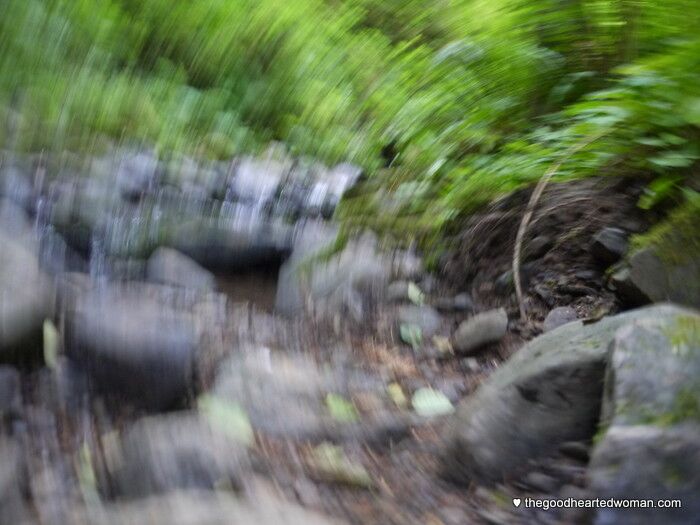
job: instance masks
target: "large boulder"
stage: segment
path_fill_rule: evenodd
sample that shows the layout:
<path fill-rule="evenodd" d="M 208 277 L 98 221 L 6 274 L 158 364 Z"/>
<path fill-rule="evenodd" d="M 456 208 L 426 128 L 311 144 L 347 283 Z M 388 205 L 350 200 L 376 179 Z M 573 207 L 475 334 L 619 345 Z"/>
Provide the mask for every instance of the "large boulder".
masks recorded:
<path fill-rule="evenodd" d="M 198 217 L 181 223 L 168 225 L 164 243 L 187 255 L 206 268 L 223 271 L 234 271 L 269 264 L 279 265 L 289 254 L 291 247 L 291 227 L 279 221 L 269 221 L 256 215 L 250 209 L 240 209 L 240 215 L 234 209 L 230 214 L 215 218 Z"/>
<path fill-rule="evenodd" d="M 291 255 L 280 267 L 275 302 L 275 310 L 287 316 L 301 311 L 304 305 L 304 292 L 302 282 L 310 269 L 304 267 L 314 258 L 322 252 L 331 248 L 336 238 L 338 232 L 336 227 L 320 221 L 309 221 L 303 225 L 295 235 Z"/>
<path fill-rule="evenodd" d="M 700 309 L 700 199 L 689 199 L 686 203 L 674 211 L 669 218 L 656 226 L 640 238 L 635 239 L 634 248 L 627 258 L 625 267 L 613 275 L 612 282 L 624 300 L 633 304 L 644 300 L 653 302 L 670 301 Z"/>
<path fill-rule="evenodd" d="M 322 317 L 335 320 L 344 317 L 360 322 L 367 320 L 368 314 L 377 303 L 385 297 L 388 283 L 393 279 L 415 279 L 422 271 L 421 259 L 411 252 L 403 251 L 387 252 L 382 250 L 376 238 L 368 233 L 348 241 L 343 248 L 333 252 L 337 229 L 320 222 L 308 222 L 297 236 L 291 256 L 280 269 L 276 302 L 276 310 L 287 315 L 298 313 L 306 306 L 311 306 L 316 313 Z"/>
<path fill-rule="evenodd" d="M 368 306 L 384 292 L 392 273 L 392 260 L 377 249 L 376 240 L 369 235 L 349 241 L 342 250 L 328 258 L 313 260 L 315 256 L 331 246 L 331 235 L 321 226 L 315 227 L 300 241 L 298 250 L 281 269 L 276 305 L 282 312 L 288 314 L 298 312 L 307 302 L 314 305 L 318 311 L 329 317 L 337 315 L 348 315 L 357 322 L 364 318 Z"/>
<path fill-rule="evenodd" d="M 116 186 L 123 197 L 127 199 L 138 199 L 155 181 L 159 164 L 158 159 L 153 152 L 145 151 L 118 151 L 115 155 L 116 172 L 115 176 L 116 180 Z"/>
<path fill-rule="evenodd" d="M 22 402 L 21 395 L 21 381 L 19 372 L 15 368 L 7 366 L 0 366 L 0 433 L 8 420 L 20 415 Z"/>
<path fill-rule="evenodd" d="M 607 433 L 604 438 L 596 447 L 589 466 L 591 496 L 606 500 L 613 498 L 619 501 L 630 500 L 643 500 L 644 508 L 604 508 L 597 511 L 594 521 L 595 525 L 639 525 L 650 524 L 687 525 L 696 524 L 700 511 L 700 502 L 697 497 L 700 489 L 700 426 L 697 422 L 668 427 L 649 425 L 614 425 Z M 676 501 L 681 504 L 665 508 L 654 508 L 658 500 Z"/>
<path fill-rule="evenodd" d="M 26 492 L 27 474 L 23 448 L 17 440 L 8 438 L 0 434 L 0 523 L 29 523 L 30 515 L 29 507 L 22 496 Z"/>
<path fill-rule="evenodd" d="M 592 491 L 596 497 L 607 498 L 654 500 L 663 499 L 678 499 L 682 501 L 682 508 L 630 509 L 607 509 L 598 511 L 596 524 L 695 523 L 700 511 L 700 503 L 696 497 L 700 490 L 700 353 L 700 314 L 687 310 L 677 309 L 672 319 L 662 316 L 641 318 L 619 329 L 614 337 L 603 402 L 603 429 L 593 452 L 589 472 Z"/>
<path fill-rule="evenodd" d="M 53 310 L 53 293 L 51 283 L 39 268 L 38 258 L 30 246 L 0 229 L 0 361 L 24 361 L 35 356 L 36 350 L 41 348 L 43 320 L 51 317 Z"/>
<path fill-rule="evenodd" d="M 514 474 L 523 469 L 530 460 L 554 450 L 557 445 L 565 441 L 587 439 L 594 434 L 599 415 L 609 346 L 618 328 L 633 321 L 651 318 L 670 322 L 686 312 L 670 305 L 659 305 L 628 312 L 586 325 L 579 321 L 572 322 L 537 337 L 522 348 L 496 371 L 474 394 L 461 403 L 448 436 L 445 457 L 446 474 L 460 481 L 476 480 L 495 481 Z"/>
<path fill-rule="evenodd" d="M 696 307 L 700 307 L 700 259 L 692 257 L 685 259 L 676 259 L 668 254 L 666 258 L 650 248 L 645 248 L 634 253 L 629 260 L 629 283 L 640 293 L 652 302 L 671 301 Z M 678 246 L 681 254 L 686 248 Z"/>
<path fill-rule="evenodd" d="M 94 386 L 109 395 L 126 399 L 136 404 L 156 409 L 169 407 L 185 397 L 191 384 L 195 356 L 198 340 L 197 332 L 190 315 L 147 293 L 144 285 L 142 291 L 122 291 L 116 288 L 95 289 L 78 299 L 73 310 L 68 312 L 66 320 L 66 349 L 68 356 L 88 372 Z"/>
<path fill-rule="evenodd" d="M 221 486 L 240 490 L 249 466 L 245 446 L 214 427 L 202 417 L 196 414 L 186 413 L 151 417 L 140 420 L 127 430 L 120 443 L 112 443 L 113 450 L 108 451 L 109 458 L 116 463 L 108 467 L 113 471 L 112 483 L 118 495 L 127 498 L 139 498 L 178 489 L 191 489 L 212 490 Z"/>
<path fill-rule="evenodd" d="M 324 402 L 326 393 L 336 391 L 338 385 L 334 375 L 323 370 L 310 358 L 299 355 L 282 355 L 264 348 L 233 356 L 222 365 L 213 391 L 214 397 L 244 408 L 254 429 L 276 436 L 311 437 L 323 436 L 330 422 Z"/>
<path fill-rule="evenodd" d="M 280 160 L 269 158 L 258 159 L 250 157 L 241 158 L 236 168 L 231 185 L 232 192 L 237 200 L 256 205 L 261 205 L 269 204 L 274 198 L 283 179 L 291 168 L 291 163 L 287 160 Z"/>
<path fill-rule="evenodd" d="M 152 254 L 147 263 L 147 278 L 154 282 L 175 286 L 179 286 L 200 291 L 209 291 L 214 289 L 216 285 L 214 276 L 209 272 L 187 256 L 175 250 L 167 248 L 159 248 Z"/>
<path fill-rule="evenodd" d="M 0 168 L 0 197 L 5 197 L 26 210 L 30 210 L 32 206 L 35 192 L 30 175 L 31 171 L 27 166 L 23 166 L 18 163 L 9 162 L 5 161 Z"/>

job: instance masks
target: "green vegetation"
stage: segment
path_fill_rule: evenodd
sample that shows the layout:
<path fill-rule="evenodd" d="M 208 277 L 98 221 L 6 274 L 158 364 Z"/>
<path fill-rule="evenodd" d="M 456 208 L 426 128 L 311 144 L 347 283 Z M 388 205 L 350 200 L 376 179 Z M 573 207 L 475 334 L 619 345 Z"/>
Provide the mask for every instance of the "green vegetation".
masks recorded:
<path fill-rule="evenodd" d="M 315 156 L 327 162 L 346 160 L 362 165 L 370 177 L 370 192 L 348 200 L 339 213 L 349 227 L 368 224 L 378 229 L 408 231 L 427 239 L 460 216 L 499 195 L 535 181 L 573 145 L 599 134 L 600 138 L 577 153 L 563 165 L 556 179 L 609 174 L 649 177 L 649 190 L 639 204 L 646 209 L 677 198 L 697 163 L 700 120 L 700 10 L 696 0 L 300 0 L 281 2 L 275 0 L 4 0 L 0 6 L 0 115 L 7 124 L 0 127 L 0 140 L 6 148 L 29 151 L 97 148 L 109 141 L 145 141 L 165 152 L 176 151 L 211 157 L 224 157 L 265 147 L 271 141 L 283 141 L 294 154 Z"/>

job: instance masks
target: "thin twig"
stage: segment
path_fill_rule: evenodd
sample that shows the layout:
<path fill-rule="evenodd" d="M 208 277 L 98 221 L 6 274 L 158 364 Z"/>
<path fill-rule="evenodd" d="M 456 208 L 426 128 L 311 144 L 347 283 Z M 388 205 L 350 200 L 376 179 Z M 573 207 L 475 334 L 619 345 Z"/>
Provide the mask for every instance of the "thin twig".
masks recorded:
<path fill-rule="evenodd" d="M 524 238 L 535 208 L 545 188 L 549 181 L 559 170 L 563 163 L 576 153 L 604 135 L 609 130 L 604 130 L 573 146 L 566 151 L 563 157 L 546 171 L 538 182 L 529 200 L 524 214 L 519 226 L 516 237 L 513 256 L 513 277 L 517 299 L 519 306 L 520 318 L 525 319 L 526 315 L 520 276 L 521 246 Z"/>

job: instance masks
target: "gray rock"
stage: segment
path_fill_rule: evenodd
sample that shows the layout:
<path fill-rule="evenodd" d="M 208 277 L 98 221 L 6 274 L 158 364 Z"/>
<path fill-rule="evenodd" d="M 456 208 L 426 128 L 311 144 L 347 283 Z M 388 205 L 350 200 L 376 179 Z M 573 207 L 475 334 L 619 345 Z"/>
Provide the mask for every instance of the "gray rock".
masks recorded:
<path fill-rule="evenodd" d="M 391 302 L 405 302 L 409 301 L 409 281 L 395 281 L 390 283 L 387 289 L 386 296 L 387 294 L 387 300 Z"/>
<path fill-rule="evenodd" d="M 603 265 L 608 266 L 618 261 L 623 257 L 627 250 L 627 233 L 622 229 L 610 227 L 606 227 L 597 232 L 594 236 L 591 248 L 592 255 Z"/>
<path fill-rule="evenodd" d="M 445 456 L 445 474 L 461 481 L 473 480 L 494 481 L 523 469 L 528 461 L 546 453 L 564 441 L 590 439 L 598 421 L 608 349 L 618 328 L 633 321 L 650 318 L 671 321 L 686 311 L 669 305 L 659 305 L 605 318 L 594 324 L 584 325 L 579 321 L 569 323 L 536 338 L 522 348 L 482 384 L 476 392 L 461 403 L 449 434 Z"/>
<path fill-rule="evenodd" d="M 14 240 L 12 236 L 0 229 L 0 361 L 22 361 L 33 357 L 41 347 L 43 322 L 53 314 L 53 292 L 51 284 L 47 278 L 40 270 L 37 256 L 29 247 L 22 243 Z"/>
<path fill-rule="evenodd" d="M 565 306 L 555 308 L 548 313 L 543 323 L 543 331 L 546 332 L 550 331 L 557 327 L 577 319 L 578 317 L 577 312 L 571 307 Z"/>
<path fill-rule="evenodd" d="M 594 521 L 599 524 L 633 524 L 657 523 L 686 524 L 695 523 L 700 512 L 700 502 L 696 496 L 700 490 L 700 423 L 700 385 L 697 379 L 700 372 L 700 315 L 692 311 L 676 308 L 674 317 L 650 317 L 636 320 L 618 330 L 612 343 L 611 360 L 606 378 L 603 406 L 603 429 L 592 454 L 588 475 L 592 494 L 596 497 L 645 500 L 674 499 L 682 501 L 682 508 L 628 509 L 600 509 Z"/>
<path fill-rule="evenodd" d="M 313 256 L 331 244 L 330 235 L 323 233 L 323 226 L 313 226 L 305 240 L 301 240 L 299 248 L 295 248 L 293 256 L 280 270 L 276 306 L 284 313 L 296 313 L 305 304 L 312 304 L 320 315 L 331 319 L 337 316 L 350 315 L 356 321 L 362 321 L 366 316 L 367 309 L 383 295 L 391 275 L 391 260 L 376 248 L 376 239 L 368 235 L 349 241 L 342 250 L 326 260 L 313 260 Z M 313 241 L 315 233 L 319 231 L 317 241 Z"/>
<path fill-rule="evenodd" d="M 494 282 L 494 289 L 497 294 L 503 296 L 508 295 L 514 292 L 514 282 L 513 273 L 511 268 L 500 275 Z M 533 276 L 537 273 L 538 261 L 532 261 L 521 265 L 520 272 L 523 288 L 527 289 Z"/>
<path fill-rule="evenodd" d="M 317 437 L 324 434 L 328 425 L 327 410 L 324 399 L 328 392 L 343 393 L 337 391 L 340 387 L 334 375 L 323 372 L 309 357 L 272 353 L 267 349 L 261 349 L 250 353 L 233 356 L 221 366 L 213 391 L 214 395 L 227 401 L 237 403 L 246 411 L 254 429 L 276 436 L 307 437 Z"/>
<path fill-rule="evenodd" d="M 129 428 L 119 444 L 111 444 L 117 449 L 108 451 L 108 457 L 113 457 L 116 464 L 109 466 L 115 471 L 112 480 L 117 495 L 130 499 L 164 493 L 177 489 L 197 489 L 212 490 L 219 486 L 241 489 L 249 467 L 245 446 L 232 439 L 196 414 L 184 414 L 151 417 L 140 420 Z"/>
<path fill-rule="evenodd" d="M 66 353 L 87 371 L 95 386 L 109 395 L 127 399 L 133 403 L 151 408 L 168 408 L 186 395 L 190 386 L 197 343 L 197 335 L 191 319 L 188 315 L 148 295 L 144 286 L 144 292 L 124 294 L 117 288 L 103 290 L 97 289 L 81 298 L 66 318 Z"/>
<path fill-rule="evenodd" d="M 584 442 L 578 441 L 569 441 L 561 444 L 559 448 L 560 453 L 570 458 L 574 459 L 583 463 L 587 463 L 589 460 L 589 447 Z"/>
<path fill-rule="evenodd" d="M 275 300 L 275 310 L 285 315 L 291 315 L 299 312 L 303 309 L 308 274 L 305 270 L 305 265 L 310 264 L 311 259 L 322 251 L 331 247 L 337 236 L 337 228 L 320 221 L 310 221 L 300 228 L 295 236 L 291 255 L 280 268 Z"/>
<path fill-rule="evenodd" d="M 692 311 L 677 308 L 673 318 L 646 318 L 638 319 L 618 330 L 612 342 L 612 354 L 606 381 L 605 395 L 603 405 L 603 418 L 608 424 L 641 424 L 652 422 L 667 424 L 679 421 L 693 411 L 693 407 L 700 407 L 700 385 L 697 379 L 700 375 L 700 316 Z"/>
<path fill-rule="evenodd" d="M 475 310 L 475 306 L 471 297 L 468 293 L 461 293 L 451 297 L 441 297 L 434 302 L 434 305 L 438 310 L 448 312 L 472 312 Z"/>
<path fill-rule="evenodd" d="M 524 250 L 525 260 L 538 259 L 547 253 L 553 245 L 553 240 L 548 236 L 544 235 L 540 235 L 525 243 Z"/>
<path fill-rule="evenodd" d="M 626 306 L 642 306 L 651 302 L 650 298 L 643 293 L 635 284 L 631 278 L 629 267 L 619 267 L 610 277 L 608 285 L 622 301 Z"/>
<path fill-rule="evenodd" d="M 236 169 L 231 189 L 239 200 L 255 203 L 264 203 L 272 200 L 284 176 L 291 168 L 291 163 L 272 159 L 256 159 L 247 157 L 240 160 Z"/>
<path fill-rule="evenodd" d="M 158 167 L 158 160 L 154 153 L 145 151 L 130 152 L 126 151 L 119 151 L 115 153 L 117 157 L 116 181 L 117 187 L 123 197 L 130 199 L 134 199 L 139 197 L 154 183 Z"/>
<path fill-rule="evenodd" d="M 46 228 L 42 233 L 40 241 L 39 256 L 40 265 L 43 271 L 51 275 L 56 275 L 68 272 L 84 272 L 88 271 L 88 262 L 82 257 L 67 244 L 61 235 L 55 232 L 50 228 Z"/>
<path fill-rule="evenodd" d="M 417 326 L 421 329 L 421 333 L 424 338 L 428 338 L 435 334 L 439 331 L 442 324 L 442 318 L 438 312 L 432 307 L 424 305 L 421 306 L 408 305 L 399 307 L 397 319 L 399 326 L 404 325 L 412 325 Z"/>
<path fill-rule="evenodd" d="M 399 279 L 413 280 L 418 279 L 421 275 L 424 269 L 422 259 L 411 251 L 396 250 L 392 255 L 392 276 Z"/>
<path fill-rule="evenodd" d="M 553 494 L 560 484 L 558 480 L 553 477 L 543 473 L 534 471 L 527 474 L 523 480 L 523 483 L 537 491 L 546 494 Z"/>
<path fill-rule="evenodd" d="M 305 215 L 312 216 L 322 215 L 327 218 L 331 217 L 334 210 L 345 191 L 355 184 L 361 173 L 361 169 L 348 164 L 341 164 L 329 171 L 323 166 L 314 164 L 309 171 L 310 179 L 307 183 L 309 190 L 305 192 L 303 205 Z M 292 182 L 298 183 L 303 181 L 296 180 Z M 296 175 L 295 179 L 300 178 Z"/>
<path fill-rule="evenodd" d="M 332 168 L 328 176 L 329 191 L 324 204 L 326 217 L 330 215 L 340 201 L 345 192 L 355 185 L 362 175 L 362 168 L 348 163 L 341 163 Z"/>
<path fill-rule="evenodd" d="M 161 247 L 156 250 L 148 260 L 146 272 L 148 279 L 154 282 L 176 286 L 180 286 L 200 291 L 209 291 L 214 289 L 216 285 L 214 276 L 208 271 L 187 256 L 175 250 Z"/>
<path fill-rule="evenodd" d="M 655 502 L 660 499 L 681 500 L 682 508 L 607 508 L 598 510 L 594 520 L 597 525 L 638 525 L 653 524 L 686 525 L 695 524 L 700 514 L 700 500 L 697 496 L 700 490 L 700 427 L 696 422 L 668 427 L 645 425 L 614 425 L 595 449 L 589 468 L 589 473 L 591 497 L 650 500 Z"/>
<path fill-rule="evenodd" d="M 15 368 L 7 366 L 0 366 L 0 429 L 5 419 L 15 417 L 20 414 L 22 401 L 20 387 L 21 385 L 19 372 Z"/>
<path fill-rule="evenodd" d="M 18 236 L 27 236 L 31 234 L 32 225 L 28 215 L 24 209 L 13 201 L 5 197 L 0 197 L 0 227 L 8 233 Z"/>
<path fill-rule="evenodd" d="M 216 270 L 231 272 L 267 264 L 278 264 L 288 256 L 291 249 L 292 230 L 289 226 L 279 221 L 270 222 L 255 216 L 253 210 L 242 210 L 238 218 L 233 210 L 231 215 L 215 219 L 201 217 L 169 225 L 163 244 L 174 248 L 187 255 L 206 268 Z"/>
<path fill-rule="evenodd" d="M 0 197 L 6 197 L 20 207 L 26 210 L 30 210 L 32 205 L 34 193 L 34 189 L 29 174 L 29 170 L 18 165 L 6 164 L 0 168 Z"/>
<path fill-rule="evenodd" d="M 666 258 L 657 254 L 654 250 L 647 248 L 634 252 L 629 261 L 629 275 L 630 283 L 642 294 L 654 302 L 671 301 L 700 308 L 700 259 L 691 256 L 674 260 L 672 254 L 666 254 Z M 686 247 L 678 246 L 679 253 L 684 254 Z"/>
<path fill-rule="evenodd" d="M 501 308 L 477 314 L 463 322 L 459 326 L 453 337 L 455 350 L 464 354 L 469 354 L 486 344 L 499 341 L 506 334 L 508 322 L 507 312 L 502 308 Z"/>
<path fill-rule="evenodd" d="M 76 509 L 74 523 L 88 523 L 96 525 L 123 525 L 127 524 L 150 525 L 228 525 L 233 524 L 280 525 L 342 525 L 342 521 L 325 517 L 314 512 L 277 498 L 254 494 L 255 502 L 244 501 L 229 494 L 211 491 L 176 491 L 166 494 L 129 502 L 111 504 L 104 508 L 93 508 L 83 511 Z"/>
<path fill-rule="evenodd" d="M 22 448 L 18 441 L 0 435 L 0 523 L 29 523 L 30 516 L 28 506 L 23 498 L 23 494 L 26 490 L 27 476 L 25 460 Z"/>

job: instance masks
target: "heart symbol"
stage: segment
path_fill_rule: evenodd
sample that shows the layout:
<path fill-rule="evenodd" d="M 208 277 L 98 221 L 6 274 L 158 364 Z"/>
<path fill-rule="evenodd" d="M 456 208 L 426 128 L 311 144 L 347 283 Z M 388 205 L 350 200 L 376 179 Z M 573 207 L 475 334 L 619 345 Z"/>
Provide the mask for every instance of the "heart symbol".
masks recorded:
<path fill-rule="evenodd" d="M 521 499 L 519 498 L 513 498 L 513 503 L 515 507 L 519 507 L 521 503 Z"/>

